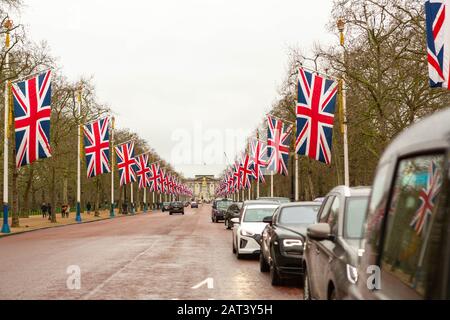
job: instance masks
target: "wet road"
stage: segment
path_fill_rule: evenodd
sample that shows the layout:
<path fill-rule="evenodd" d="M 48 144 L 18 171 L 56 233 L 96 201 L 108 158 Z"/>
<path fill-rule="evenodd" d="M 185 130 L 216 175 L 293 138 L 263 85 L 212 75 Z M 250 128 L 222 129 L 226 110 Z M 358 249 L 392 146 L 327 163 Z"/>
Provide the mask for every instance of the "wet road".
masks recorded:
<path fill-rule="evenodd" d="M 296 287 L 272 287 L 268 275 L 260 272 L 257 259 L 237 260 L 232 253 L 231 244 L 231 231 L 225 229 L 223 223 L 212 224 L 210 218 L 211 205 L 205 205 L 197 209 L 187 208 L 185 215 L 170 216 L 166 213 L 159 212 L 90 223 L 36 231 L 7 237 L 0 238 L 0 299 L 301 299 L 301 290 Z M 78 266 L 80 271 L 80 289 L 73 288 L 74 280 Z M 211 289 L 206 282 L 197 289 L 191 288 L 210 277 L 209 284 Z M 67 272 L 70 265 L 75 266 L 68 270 L 75 273 L 71 275 Z"/>

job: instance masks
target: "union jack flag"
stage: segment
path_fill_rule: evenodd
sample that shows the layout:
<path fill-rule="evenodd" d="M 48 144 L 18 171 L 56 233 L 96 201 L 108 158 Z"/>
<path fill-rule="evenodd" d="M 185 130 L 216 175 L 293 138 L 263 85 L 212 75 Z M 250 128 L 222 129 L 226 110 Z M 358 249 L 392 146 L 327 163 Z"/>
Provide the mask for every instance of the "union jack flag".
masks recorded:
<path fill-rule="evenodd" d="M 253 176 L 256 181 L 261 182 L 265 182 L 263 169 L 267 166 L 267 146 L 261 141 L 257 139 L 253 139 L 250 143 L 251 149 L 251 156 Z"/>
<path fill-rule="evenodd" d="M 307 156 L 311 158 L 327 164 L 331 164 L 331 155 L 332 135 L 336 100 L 336 96 L 338 89 L 337 82 L 306 71 L 300 68 L 298 79 L 298 102 L 296 110 L 297 118 L 297 133 L 295 147 L 298 154 Z"/>
<path fill-rule="evenodd" d="M 290 135 L 292 130 L 292 126 L 288 126 L 284 125 L 282 121 L 273 117 L 269 115 L 267 116 L 268 124 L 267 146 L 268 164 L 268 169 L 275 173 L 284 175 L 288 175 L 288 171 L 287 166 L 289 154 L 290 144 Z"/>
<path fill-rule="evenodd" d="M 158 182 L 160 179 L 160 171 L 158 163 L 152 163 L 150 166 L 150 174 L 149 179 L 150 187 L 150 191 L 156 191 L 160 188 L 158 186 Z"/>
<path fill-rule="evenodd" d="M 148 161 L 149 157 L 147 154 L 143 154 L 136 157 L 136 172 L 135 172 L 138 178 L 138 184 L 140 189 L 144 189 L 149 186 L 150 182 L 149 179 L 150 169 L 148 166 Z"/>
<path fill-rule="evenodd" d="M 442 183 L 441 174 L 438 166 L 435 161 L 431 161 L 428 174 L 426 187 L 421 189 L 419 193 L 419 199 L 421 202 L 420 206 L 413 217 L 410 226 L 414 228 L 415 231 L 419 236 L 425 228 L 426 231 L 427 227 L 428 221 L 432 214 L 440 189 Z"/>
<path fill-rule="evenodd" d="M 135 169 L 136 162 L 134 158 L 134 143 L 132 140 L 131 142 L 125 143 L 115 147 L 117 158 L 117 164 L 120 176 L 120 185 L 122 186 L 136 181 L 136 177 L 134 167 Z"/>
<path fill-rule="evenodd" d="M 87 177 L 91 178 L 101 174 L 110 172 L 109 157 L 109 117 L 105 117 L 88 124 L 84 125 L 84 133 L 85 151 L 87 167 Z"/>
<path fill-rule="evenodd" d="M 51 71 L 49 70 L 37 76 L 27 80 L 15 83 L 12 86 L 14 110 L 15 130 L 16 164 L 17 168 L 30 164 L 36 160 L 51 157 L 50 138 L 51 97 Z"/>
<path fill-rule="evenodd" d="M 236 159 L 234 166 L 233 177 L 233 187 L 235 191 L 237 191 L 241 189 L 241 168 L 239 163 Z"/>
<path fill-rule="evenodd" d="M 241 180 L 241 184 L 243 188 L 250 188 L 251 186 L 251 181 L 250 179 L 253 173 L 253 171 L 251 168 L 251 162 L 250 158 L 248 154 L 242 155 L 242 159 L 239 170 L 241 171 L 242 175 Z"/>
<path fill-rule="evenodd" d="M 167 184 L 166 175 L 163 169 L 161 167 L 159 175 L 158 184 L 159 192 L 161 193 L 165 193 L 166 191 L 166 186 Z"/>
<path fill-rule="evenodd" d="M 425 2 L 426 24 L 427 46 L 427 55 L 429 70 L 429 79 L 431 87 L 440 87 L 449 88 L 450 74 L 450 44 L 449 40 L 450 32 L 450 20 L 447 16 L 450 4 L 450 0 L 429 0 Z"/>

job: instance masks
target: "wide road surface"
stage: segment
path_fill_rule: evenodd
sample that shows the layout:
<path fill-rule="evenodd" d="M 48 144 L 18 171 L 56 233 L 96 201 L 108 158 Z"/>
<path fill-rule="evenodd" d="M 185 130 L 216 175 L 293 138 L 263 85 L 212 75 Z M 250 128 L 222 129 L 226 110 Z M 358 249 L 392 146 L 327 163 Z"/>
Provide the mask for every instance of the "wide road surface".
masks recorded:
<path fill-rule="evenodd" d="M 268 274 L 260 273 L 257 259 L 237 260 L 232 253 L 231 242 L 231 230 L 225 230 L 223 223 L 212 224 L 210 218 L 211 205 L 205 205 L 197 209 L 187 208 L 185 216 L 158 212 L 95 222 L 36 231 L 0 238 L 0 299 L 301 299 L 301 291 L 297 286 L 283 287 L 275 287 L 271 286 Z M 68 281 L 70 274 L 67 273 L 69 266 L 79 266 L 81 288 L 73 289 L 74 281 Z M 209 281 L 212 288 L 208 288 L 207 283 L 196 289 L 191 288 L 208 278 L 213 278 Z"/>

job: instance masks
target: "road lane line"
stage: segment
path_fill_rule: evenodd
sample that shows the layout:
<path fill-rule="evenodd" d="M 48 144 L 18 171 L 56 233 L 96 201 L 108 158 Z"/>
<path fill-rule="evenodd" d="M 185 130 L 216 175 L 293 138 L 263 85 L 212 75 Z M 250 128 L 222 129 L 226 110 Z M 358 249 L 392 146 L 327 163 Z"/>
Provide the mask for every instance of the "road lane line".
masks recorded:
<path fill-rule="evenodd" d="M 121 268 L 110 276 L 100 284 L 88 293 L 81 298 L 81 300 L 87 300 L 95 294 L 100 290 L 113 278 L 117 275 L 124 271 L 125 269 L 136 261 L 142 256 L 146 254 L 149 250 L 154 248 L 155 244 L 159 242 L 161 240 L 157 239 L 152 243 L 150 247 L 141 252 L 137 255 L 130 261 L 127 263 Z"/>

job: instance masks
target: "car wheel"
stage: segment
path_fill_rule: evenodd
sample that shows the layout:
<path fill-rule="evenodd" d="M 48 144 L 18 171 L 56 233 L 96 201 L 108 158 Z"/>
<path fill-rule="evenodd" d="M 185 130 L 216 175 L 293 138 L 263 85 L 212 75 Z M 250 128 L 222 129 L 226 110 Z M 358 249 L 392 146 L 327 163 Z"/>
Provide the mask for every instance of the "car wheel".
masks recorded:
<path fill-rule="evenodd" d="M 243 258 L 243 255 L 239 253 L 239 249 L 237 247 L 235 248 L 236 258 L 239 260 Z"/>
<path fill-rule="evenodd" d="M 268 272 L 270 269 L 269 265 L 267 263 L 262 252 L 261 251 L 259 258 L 260 268 L 260 272 Z"/>
<path fill-rule="evenodd" d="M 169 212 L 169 215 L 172 215 L 172 212 Z"/>
<path fill-rule="evenodd" d="M 269 268 L 270 273 L 270 277 L 272 286 L 279 286 L 281 283 L 281 279 L 278 272 L 273 264 L 271 265 L 270 266 L 270 270 Z"/>
<path fill-rule="evenodd" d="M 227 229 L 231 229 L 232 228 L 231 223 L 228 219 L 226 222 Z"/>
<path fill-rule="evenodd" d="M 336 290 L 333 288 L 332 287 L 328 297 L 328 300 L 338 300 L 336 293 Z"/>
<path fill-rule="evenodd" d="M 184 215 L 184 211 L 183 210 L 182 215 Z"/>
<path fill-rule="evenodd" d="M 233 240 L 232 248 L 233 250 L 232 249 L 234 255 L 235 253 L 236 255 L 236 250 L 235 245 Z"/>
<path fill-rule="evenodd" d="M 309 275 L 307 270 L 306 268 L 304 273 L 303 280 L 304 278 L 303 288 L 303 299 L 306 300 L 311 300 L 310 283 L 309 279 Z"/>

